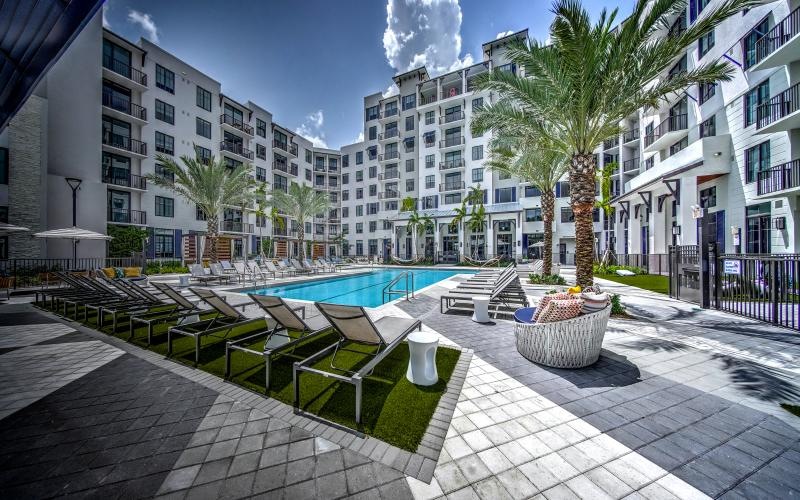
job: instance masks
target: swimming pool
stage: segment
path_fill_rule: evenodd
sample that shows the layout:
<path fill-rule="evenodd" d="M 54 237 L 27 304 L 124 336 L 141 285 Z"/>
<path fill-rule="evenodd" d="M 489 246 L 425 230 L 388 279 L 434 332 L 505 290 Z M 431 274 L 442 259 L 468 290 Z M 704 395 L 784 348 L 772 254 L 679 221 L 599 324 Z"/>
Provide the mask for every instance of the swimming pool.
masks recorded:
<path fill-rule="evenodd" d="M 409 268 L 407 269 L 384 269 L 374 270 L 369 273 L 342 277 L 333 277 L 321 280 L 278 286 L 267 287 L 248 291 L 252 293 L 262 295 L 273 295 L 288 299 L 326 302 L 347 305 L 358 305 L 366 307 L 376 307 L 383 304 L 382 293 L 385 286 L 393 279 L 405 271 L 411 271 L 414 276 L 414 290 L 418 290 L 458 274 L 474 274 L 475 271 L 447 270 L 439 269 Z M 403 289 L 405 285 L 405 280 L 401 280 L 393 289 Z M 393 295 L 385 300 L 388 302 L 395 299 L 400 295 Z"/>

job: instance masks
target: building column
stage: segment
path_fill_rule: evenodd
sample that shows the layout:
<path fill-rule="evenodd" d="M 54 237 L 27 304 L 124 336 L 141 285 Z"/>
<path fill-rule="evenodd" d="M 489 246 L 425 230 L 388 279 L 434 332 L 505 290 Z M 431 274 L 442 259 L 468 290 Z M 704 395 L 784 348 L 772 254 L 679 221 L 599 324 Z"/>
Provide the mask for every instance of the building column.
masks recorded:
<path fill-rule="evenodd" d="M 442 243 L 441 238 L 440 223 L 438 220 L 434 220 L 434 258 L 435 260 L 437 255 L 442 249 Z"/>
<path fill-rule="evenodd" d="M 488 221 L 486 228 L 486 247 L 487 256 L 493 256 L 495 253 L 494 231 L 493 222 L 490 215 Z"/>
<path fill-rule="evenodd" d="M 442 96 L 441 91 L 441 84 L 442 80 L 441 78 L 437 78 L 437 92 L 436 101 L 441 100 Z"/>
<path fill-rule="evenodd" d="M 680 203 L 677 207 L 677 213 L 676 222 L 681 227 L 680 234 L 677 239 L 678 245 L 696 245 L 699 243 L 697 239 L 697 221 L 693 218 L 691 206 L 695 205 L 699 205 L 696 177 L 685 177 L 680 179 Z"/>
<path fill-rule="evenodd" d="M 669 237 L 667 234 L 669 230 L 671 235 L 671 229 L 667 227 L 667 212 L 665 206 L 662 212 L 658 213 L 658 200 L 655 195 L 651 201 L 653 209 L 651 212 L 649 222 L 650 228 L 650 253 L 655 254 L 666 254 L 668 250 L 668 245 Z"/>
<path fill-rule="evenodd" d="M 524 249 L 521 244 L 522 238 L 523 228 L 520 219 L 522 214 L 518 213 L 515 223 L 515 240 L 513 243 L 514 247 L 514 251 L 516 255 L 516 260 L 520 260 L 523 256 Z"/>
<path fill-rule="evenodd" d="M 629 238 L 628 251 L 629 254 L 641 254 L 641 223 L 639 217 L 635 217 L 636 213 L 635 205 L 631 204 L 630 209 L 631 212 L 628 224 L 628 240 Z M 645 208 L 643 204 L 639 210 L 644 210 Z"/>

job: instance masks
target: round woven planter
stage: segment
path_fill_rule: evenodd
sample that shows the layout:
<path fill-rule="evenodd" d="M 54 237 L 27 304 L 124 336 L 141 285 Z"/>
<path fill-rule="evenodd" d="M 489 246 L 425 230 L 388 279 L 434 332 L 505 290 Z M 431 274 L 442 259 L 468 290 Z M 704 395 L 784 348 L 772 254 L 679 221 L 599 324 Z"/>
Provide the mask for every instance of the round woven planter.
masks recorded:
<path fill-rule="evenodd" d="M 558 368 L 580 368 L 588 366 L 596 362 L 599 356 L 611 309 L 610 305 L 600 311 L 559 322 L 525 324 L 521 323 L 515 323 L 515 332 L 517 349 L 526 358 L 535 363 Z"/>

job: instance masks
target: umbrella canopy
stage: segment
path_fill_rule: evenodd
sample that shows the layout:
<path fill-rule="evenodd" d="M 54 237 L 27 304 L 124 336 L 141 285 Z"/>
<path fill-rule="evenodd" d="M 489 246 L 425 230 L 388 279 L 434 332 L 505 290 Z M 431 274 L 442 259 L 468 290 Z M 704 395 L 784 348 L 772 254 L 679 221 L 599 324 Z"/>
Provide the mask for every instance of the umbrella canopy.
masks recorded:
<path fill-rule="evenodd" d="M 4 233 L 19 232 L 29 231 L 30 229 L 25 227 L 17 226 L 6 223 L 0 223 L 0 233 Z"/>
<path fill-rule="evenodd" d="M 38 238 L 64 239 L 79 240 L 109 240 L 114 239 L 110 236 L 73 226 L 69 228 L 57 229 L 35 233 L 34 236 Z"/>

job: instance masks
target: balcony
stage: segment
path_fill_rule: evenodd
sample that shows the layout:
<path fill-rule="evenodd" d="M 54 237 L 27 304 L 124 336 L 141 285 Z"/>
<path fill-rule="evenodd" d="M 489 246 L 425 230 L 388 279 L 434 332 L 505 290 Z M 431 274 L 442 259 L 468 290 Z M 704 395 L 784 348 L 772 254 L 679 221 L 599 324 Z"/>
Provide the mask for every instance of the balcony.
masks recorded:
<path fill-rule="evenodd" d="M 439 148 L 442 149 L 452 148 L 464 146 L 465 142 L 465 138 L 462 136 L 458 136 L 456 137 L 449 137 L 439 141 Z"/>
<path fill-rule="evenodd" d="M 231 132 L 238 132 L 243 133 L 251 137 L 254 137 L 253 127 L 245 123 L 241 120 L 234 117 L 230 115 L 222 114 L 219 119 L 222 128 L 227 130 Z"/>
<path fill-rule="evenodd" d="M 757 196 L 766 195 L 791 189 L 800 188 L 800 158 L 774 167 L 757 173 Z"/>
<path fill-rule="evenodd" d="M 384 181 L 389 180 L 400 179 L 400 172 L 397 170 L 392 170 L 384 173 L 379 174 L 378 177 L 379 181 Z"/>
<path fill-rule="evenodd" d="M 644 137 L 644 141 L 645 147 L 644 152 L 654 152 L 665 148 L 683 138 L 688 134 L 688 114 L 682 114 L 668 117 L 657 126 L 652 132 Z"/>
<path fill-rule="evenodd" d="M 115 134 L 107 130 L 103 131 L 102 138 L 103 149 L 112 152 L 124 151 L 136 157 L 143 158 L 147 156 L 147 144 L 141 141 L 125 136 L 119 134 Z"/>
<path fill-rule="evenodd" d="M 280 150 L 294 157 L 297 157 L 298 149 L 296 144 L 284 142 L 276 140 L 273 140 L 272 144 L 274 149 Z"/>
<path fill-rule="evenodd" d="M 119 224 L 146 225 L 147 221 L 146 212 L 138 210 L 115 208 L 109 207 L 107 211 L 107 221 L 110 222 Z"/>
<path fill-rule="evenodd" d="M 623 172 L 638 172 L 640 168 L 640 160 L 637 156 L 636 158 L 630 159 L 623 162 Z"/>
<path fill-rule="evenodd" d="M 439 192 L 457 191 L 465 189 L 465 181 L 456 181 L 454 182 L 447 182 L 439 184 Z"/>
<path fill-rule="evenodd" d="M 603 150 L 607 150 L 618 147 L 619 145 L 619 138 L 618 136 L 611 139 L 605 140 L 603 144 Z"/>
<path fill-rule="evenodd" d="M 790 130 L 800 128 L 800 83 L 798 83 L 774 97 L 767 103 L 763 104 L 757 108 L 757 130 L 759 134 L 765 134 Z"/>
<path fill-rule="evenodd" d="M 437 97 L 435 91 L 434 93 L 428 96 L 421 95 L 420 99 L 420 103 L 419 106 L 423 106 L 435 103 L 437 102 Z"/>
<path fill-rule="evenodd" d="M 778 67 L 789 64 L 800 59 L 800 7 L 792 11 L 788 16 L 778 23 L 765 35 L 756 42 L 755 64 L 748 69 L 755 71 Z"/>
<path fill-rule="evenodd" d="M 382 192 L 378 193 L 378 199 L 380 200 L 384 200 L 399 199 L 400 195 L 399 191 L 384 191 L 386 192 Z"/>
<path fill-rule="evenodd" d="M 445 171 L 443 170 L 461 169 L 465 167 L 465 160 L 462 158 L 458 158 L 460 159 L 448 160 L 440 162 L 439 166 L 439 170 Z"/>
<path fill-rule="evenodd" d="M 281 229 L 274 226 L 272 233 L 274 237 L 285 238 L 297 238 L 297 229 L 287 229 L 285 228 Z"/>
<path fill-rule="evenodd" d="M 221 141 L 219 147 L 220 151 L 229 153 L 238 156 L 246 161 L 253 161 L 253 152 L 248 149 L 243 147 L 242 143 L 227 141 Z"/>
<path fill-rule="evenodd" d="M 243 233 L 254 233 L 254 224 L 231 220 L 222 220 L 222 232 Z"/>
<path fill-rule="evenodd" d="M 129 188 L 143 191 L 147 189 L 146 178 L 142 176 L 131 174 L 128 169 L 120 168 L 103 168 L 102 177 L 102 182 L 108 184 L 118 187 Z"/>
<path fill-rule="evenodd" d="M 639 140 L 640 136 L 640 132 L 638 127 L 627 131 L 623 132 L 623 144 L 631 143 Z"/>
<path fill-rule="evenodd" d="M 379 121 L 385 121 L 393 118 L 399 116 L 399 110 L 398 106 L 393 108 L 385 109 L 380 111 L 379 116 Z"/>
<path fill-rule="evenodd" d="M 447 114 L 439 117 L 439 124 L 443 125 L 460 122 L 465 119 L 465 115 L 463 111 L 459 111 L 453 113 Z"/>
<path fill-rule="evenodd" d="M 446 89 L 442 89 L 440 99 L 444 100 L 462 95 L 462 89 L 460 83 L 458 86 L 452 87 Z"/>
<path fill-rule="evenodd" d="M 395 160 L 399 158 L 399 151 L 390 151 L 383 154 L 379 155 L 378 156 L 378 161 L 381 162 L 393 160 Z"/>
<path fill-rule="evenodd" d="M 388 141 L 388 140 L 397 138 L 399 135 L 399 130 L 397 127 L 388 130 L 378 135 L 378 140 L 382 142 L 383 141 Z"/>
<path fill-rule="evenodd" d="M 141 71 L 114 59 L 108 56 L 103 56 L 102 62 L 103 72 L 103 77 L 125 86 L 133 85 L 137 90 L 142 91 L 147 89 L 147 75 Z"/>
<path fill-rule="evenodd" d="M 142 125 L 147 123 L 147 109 L 137 104 L 132 103 L 129 98 L 127 99 L 116 95 L 110 92 L 103 92 L 102 97 L 102 105 L 106 108 L 105 112 L 110 115 L 125 120 L 133 119 L 137 124 Z"/>
<path fill-rule="evenodd" d="M 313 170 L 315 172 L 320 172 L 324 173 L 327 172 L 327 169 L 324 164 L 316 164 L 318 165 L 314 165 Z"/>

